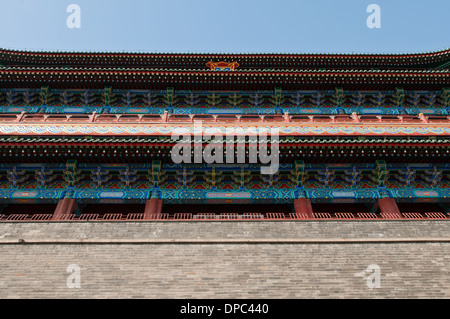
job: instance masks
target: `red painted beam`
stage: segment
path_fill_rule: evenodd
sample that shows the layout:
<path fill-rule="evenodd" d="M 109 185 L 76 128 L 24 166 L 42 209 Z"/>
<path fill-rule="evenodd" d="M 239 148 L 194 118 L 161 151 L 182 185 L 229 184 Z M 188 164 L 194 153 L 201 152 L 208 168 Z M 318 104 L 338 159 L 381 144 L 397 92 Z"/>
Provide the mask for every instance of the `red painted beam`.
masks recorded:
<path fill-rule="evenodd" d="M 144 143 L 109 143 L 73 142 L 74 143 L 66 142 L 46 142 L 42 143 L 32 142 L 28 143 L 24 142 L 1 142 L 0 146 L 15 147 L 29 146 L 36 147 L 46 147 L 50 146 L 57 147 L 62 147 L 66 146 L 71 147 L 75 146 L 92 147 L 115 147 L 119 146 L 124 147 L 167 147 L 171 147 L 177 145 L 182 146 L 190 144 L 178 143 L 150 143 L 152 142 Z M 448 148 L 450 146 L 446 143 L 360 143 L 356 144 L 340 143 L 284 143 L 279 146 L 286 147 L 335 147 L 350 148 L 373 147 L 380 147 L 385 148 L 389 146 L 396 147 L 435 147 L 433 148 L 442 147 Z M 209 144 L 207 143 L 202 143 L 203 148 Z M 249 147 L 248 142 L 244 143 L 247 148 Z M 271 145 L 270 141 L 268 141 L 267 145 Z M 237 144 L 243 144 L 242 142 Z M 216 146 L 220 148 L 220 145 Z"/>

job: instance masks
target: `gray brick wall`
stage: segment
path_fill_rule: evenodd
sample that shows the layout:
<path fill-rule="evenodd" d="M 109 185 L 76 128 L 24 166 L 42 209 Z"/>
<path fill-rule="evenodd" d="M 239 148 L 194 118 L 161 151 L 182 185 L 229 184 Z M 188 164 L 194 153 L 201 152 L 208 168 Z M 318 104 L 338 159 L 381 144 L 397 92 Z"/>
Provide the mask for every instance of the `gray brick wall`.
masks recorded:
<path fill-rule="evenodd" d="M 205 221 L 185 222 L 62 222 L 41 222 L 37 223 L 5 222 L 0 222 L 0 241 L 21 239 L 28 240 L 44 240 L 48 239 L 59 240 L 79 239 L 94 240 L 99 239 L 124 240 L 139 239 L 146 240 L 179 239 L 204 240 L 215 239 L 292 239 L 337 239 L 366 238 L 378 239 L 383 238 L 450 238 L 450 220 L 431 221 L 403 220 L 401 221 L 296 221 L 288 222 L 284 221 L 228 222 Z"/>
<path fill-rule="evenodd" d="M 450 225 L 448 221 L 403 221 L 395 222 L 367 221 L 303 222 L 177 222 L 171 223 L 149 222 L 44 223 L 0 223 L 0 298 L 132 298 L 136 297 L 155 298 L 331 298 L 355 297 L 374 298 L 415 298 L 419 297 L 450 298 L 450 240 Z M 371 264 L 379 265 L 381 272 L 380 288 L 369 288 L 362 273 Z M 66 282 L 69 275 L 66 270 L 71 263 L 81 267 L 81 289 L 68 289 Z M 76 242 L 80 239 L 91 240 L 100 239 L 123 240 L 116 243 Z M 167 243 L 166 239 L 173 239 L 198 240 L 198 243 Z M 365 239 L 358 243 L 330 243 L 334 240 L 352 239 Z M 311 243 L 279 243 L 284 240 L 309 239 Z M 267 239 L 261 242 L 249 243 L 237 241 L 252 238 Z M 12 245 L 20 238 L 30 243 Z M 328 239 L 329 243 L 313 243 L 319 239 Z M 37 243 L 43 239 L 60 243 Z M 404 242 L 389 242 L 389 239 L 404 239 Z M 374 242 L 382 237 L 387 242 Z M 229 237 L 235 240 L 227 244 Z M 136 238 L 143 242 L 133 242 Z"/>

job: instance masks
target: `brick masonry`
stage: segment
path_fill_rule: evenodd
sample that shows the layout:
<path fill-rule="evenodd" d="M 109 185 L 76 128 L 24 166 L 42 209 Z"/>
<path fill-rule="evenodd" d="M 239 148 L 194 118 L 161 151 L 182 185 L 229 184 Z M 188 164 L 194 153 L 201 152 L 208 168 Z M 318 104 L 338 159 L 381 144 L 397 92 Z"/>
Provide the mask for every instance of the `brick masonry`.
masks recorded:
<path fill-rule="evenodd" d="M 450 298 L 450 221 L 302 221 L 298 222 L 134 222 L 46 223 L 0 223 L 0 298 L 300 298 Z M 370 289 L 362 273 L 371 264 L 379 265 L 381 272 L 381 287 Z M 81 267 L 81 288 L 68 289 L 66 282 L 69 274 L 66 270 L 71 263 Z M 293 239 L 311 241 L 308 243 L 282 243 Z M 360 242 L 332 243 L 344 239 L 359 239 Z M 167 243 L 171 239 L 187 240 L 185 243 Z M 253 239 L 266 239 L 259 242 L 244 242 Z M 19 239 L 23 239 L 25 244 L 17 244 Z M 400 238 L 404 242 L 389 242 Z M 328 240 L 319 244 L 314 240 Z"/>

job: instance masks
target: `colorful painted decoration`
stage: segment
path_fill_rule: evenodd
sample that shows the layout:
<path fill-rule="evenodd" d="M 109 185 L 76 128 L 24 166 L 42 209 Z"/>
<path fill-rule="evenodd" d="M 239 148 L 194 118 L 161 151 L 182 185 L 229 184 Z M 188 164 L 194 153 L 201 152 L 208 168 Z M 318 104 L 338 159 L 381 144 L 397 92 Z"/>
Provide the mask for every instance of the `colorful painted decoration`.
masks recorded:
<path fill-rule="evenodd" d="M 321 216 L 329 216 L 322 211 L 344 212 L 353 211 L 355 217 L 363 210 L 370 216 L 398 216 L 417 207 L 426 207 L 423 212 L 448 217 L 450 192 L 450 50 L 417 54 L 163 54 L 26 52 L 0 49 L 0 209 L 10 210 L 7 206 L 26 203 L 56 204 L 56 213 L 79 219 L 93 215 L 111 215 L 91 206 L 103 204 L 136 204 L 120 218 L 150 219 L 208 217 L 239 215 L 273 218 L 314 218 L 314 210 Z M 262 170 L 268 163 L 254 161 L 256 153 L 261 159 L 269 147 L 278 164 L 266 174 Z M 188 144 L 183 150 L 183 162 L 175 161 L 172 152 L 177 142 Z M 193 213 L 188 204 L 225 205 L 216 211 L 207 208 Z M 208 154 L 207 147 L 224 137 L 230 137 L 229 141 Z M 190 147 L 193 143 L 201 147 L 198 153 Z M 262 211 L 252 211 L 253 204 L 264 204 L 257 207 Z M 239 204 L 231 213 L 228 204 Z M 410 203 L 423 203 L 407 208 Z M 267 136 L 266 143 L 258 138 Z"/>
<path fill-rule="evenodd" d="M 219 62 L 215 62 L 209 61 L 206 65 L 213 71 L 234 71 L 238 66 L 239 68 L 239 63 L 235 62 L 225 62 L 223 61 Z"/>

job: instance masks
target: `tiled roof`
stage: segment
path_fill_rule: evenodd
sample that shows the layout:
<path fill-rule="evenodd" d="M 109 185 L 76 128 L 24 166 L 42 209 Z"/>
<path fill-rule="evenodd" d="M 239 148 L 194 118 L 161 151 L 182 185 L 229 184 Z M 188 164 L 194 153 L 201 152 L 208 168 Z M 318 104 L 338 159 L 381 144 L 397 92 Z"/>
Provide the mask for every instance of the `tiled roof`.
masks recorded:
<path fill-rule="evenodd" d="M 54 65 L 115 66 L 126 67 L 133 66 L 137 67 L 198 68 L 206 68 L 207 61 L 236 61 L 244 68 L 351 68 L 355 67 L 364 68 L 380 67 L 385 68 L 425 68 L 436 67 L 450 60 L 450 49 L 435 52 L 406 54 L 263 54 L 210 54 L 156 53 L 111 53 L 61 52 L 43 52 L 4 50 L 0 49 L 0 64 L 15 65 Z"/>

